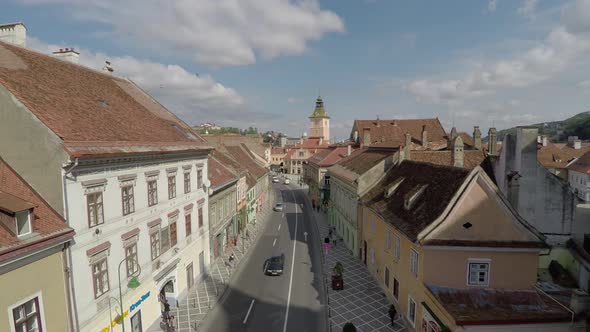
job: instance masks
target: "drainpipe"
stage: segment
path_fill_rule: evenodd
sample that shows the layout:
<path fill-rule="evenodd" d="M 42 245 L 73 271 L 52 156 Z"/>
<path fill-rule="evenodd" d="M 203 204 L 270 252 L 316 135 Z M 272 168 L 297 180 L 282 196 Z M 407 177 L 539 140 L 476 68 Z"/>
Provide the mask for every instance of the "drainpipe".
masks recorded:
<path fill-rule="evenodd" d="M 78 315 L 76 308 L 77 307 L 76 300 L 75 291 L 72 278 L 72 256 L 70 246 L 68 245 L 64 249 L 62 257 L 66 264 L 64 271 L 66 282 L 68 309 L 72 313 L 69 315 L 70 321 L 70 331 L 79 331 Z M 70 221 L 67 196 L 66 180 L 68 175 L 78 166 L 79 161 L 77 157 L 72 166 L 65 171 L 62 177 L 63 196 L 64 204 L 64 214 L 67 225 L 70 226 Z M 67 250 L 67 258 L 65 252 Z"/>

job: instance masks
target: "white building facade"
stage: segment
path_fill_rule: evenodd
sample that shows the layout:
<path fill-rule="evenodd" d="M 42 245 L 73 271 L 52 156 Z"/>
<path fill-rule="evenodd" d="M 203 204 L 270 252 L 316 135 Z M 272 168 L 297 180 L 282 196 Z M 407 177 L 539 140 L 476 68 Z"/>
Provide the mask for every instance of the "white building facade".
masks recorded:
<path fill-rule="evenodd" d="M 586 202 L 590 202 L 590 174 L 585 173 L 577 171 L 570 169 L 568 172 L 568 181 L 574 192 L 578 198 Z"/>
<path fill-rule="evenodd" d="M 177 305 L 177 300 L 185 295 L 189 288 L 205 276 L 210 258 L 209 248 L 207 156 L 206 152 L 198 152 L 113 158 L 80 161 L 64 178 L 66 207 L 71 226 L 76 229 L 75 243 L 71 248 L 70 262 L 77 319 L 80 331 L 108 331 L 111 326 L 120 329 L 116 318 L 119 311 L 119 281 L 123 295 L 123 309 L 124 323 L 128 331 L 147 331 L 159 327 L 165 299 L 173 310 Z M 127 288 L 128 281 L 135 275 L 141 284 L 137 289 Z"/>

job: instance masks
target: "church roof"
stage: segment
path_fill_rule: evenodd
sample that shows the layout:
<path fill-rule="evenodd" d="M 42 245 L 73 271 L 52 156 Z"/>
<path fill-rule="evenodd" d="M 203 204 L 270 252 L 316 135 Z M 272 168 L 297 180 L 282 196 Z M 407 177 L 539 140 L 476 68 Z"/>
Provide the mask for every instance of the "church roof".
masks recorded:
<path fill-rule="evenodd" d="M 314 110 L 310 117 L 311 118 L 330 118 L 325 110 L 322 98 L 319 95 L 316 101 L 316 105 Z"/>

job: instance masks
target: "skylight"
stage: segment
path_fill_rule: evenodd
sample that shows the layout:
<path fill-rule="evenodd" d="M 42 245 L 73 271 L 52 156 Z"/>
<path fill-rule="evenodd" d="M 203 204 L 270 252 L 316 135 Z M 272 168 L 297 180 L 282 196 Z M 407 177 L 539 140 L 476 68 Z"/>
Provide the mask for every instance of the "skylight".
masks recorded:
<path fill-rule="evenodd" d="M 393 194 L 405 179 L 404 177 L 401 177 L 397 179 L 386 189 L 385 193 L 385 197 L 388 198 Z"/>
<path fill-rule="evenodd" d="M 405 195 L 404 202 L 404 208 L 407 210 L 411 209 L 414 204 L 428 186 L 428 184 L 418 184 L 409 192 Z"/>

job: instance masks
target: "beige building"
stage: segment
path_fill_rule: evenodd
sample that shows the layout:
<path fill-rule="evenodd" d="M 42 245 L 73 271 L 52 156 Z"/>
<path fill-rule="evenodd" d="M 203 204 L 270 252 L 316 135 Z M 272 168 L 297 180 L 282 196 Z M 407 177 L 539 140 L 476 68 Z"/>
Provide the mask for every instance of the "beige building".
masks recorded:
<path fill-rule="evenodd" d="M 413 331 L 570 331 L 572 312 L 549 295 L 536 287 L 539 254 L 547 249 L 543 236 L 522 219 L 503 197 L 493 182 L 481 168 L 467 169 L 406 160 L 393 167 L 361 200 L 363 261 L 378 280 L 386 295 L 396 306 Z"/>
<path fill-rule="evenodd" d="M 308 159 L 307 163 L 303 164 L 303 171 L 304 181 L 308 186 L 308 194 L 310 197 L 314 206 L 317 204 L 324 206 L 326 206 L 329 200 L 330 184 L 330 176 L 327 175 L 328 167 L 332 166 L 342 159 L 349 156 L 352 152 L 351 144 L 346 146 L 334 146 L 329 149 L 324 149 L 314 155 Z"/>
<path fill-rule="evenodd" d="M 68 309 L 66 287 L 68 276 L 64 269 L 64 260 L 65 250 L 74 236 L 74 231 L 67 226 L 63 218 L 55 211 L 9 166 L 0 157 L 0 293 L 0 330 L 13 332 L 28 331 L 70 331 L 71 313 Z"/>

